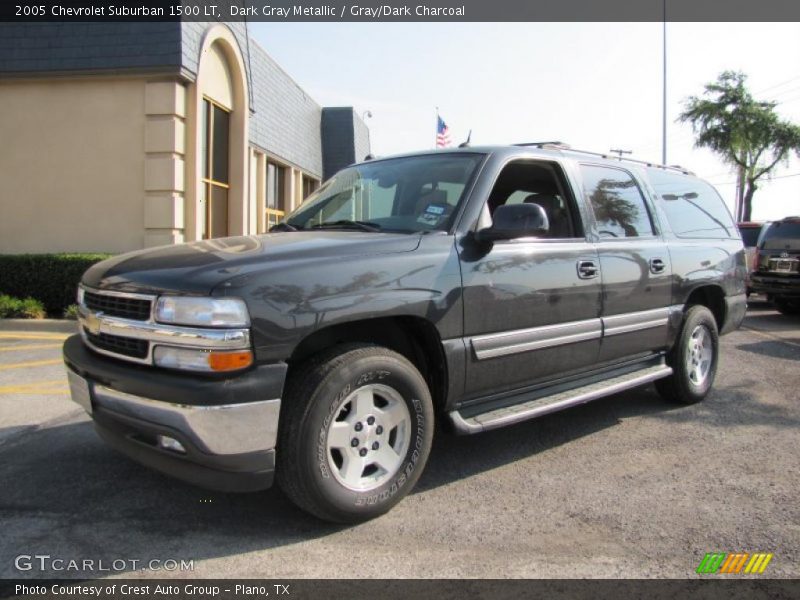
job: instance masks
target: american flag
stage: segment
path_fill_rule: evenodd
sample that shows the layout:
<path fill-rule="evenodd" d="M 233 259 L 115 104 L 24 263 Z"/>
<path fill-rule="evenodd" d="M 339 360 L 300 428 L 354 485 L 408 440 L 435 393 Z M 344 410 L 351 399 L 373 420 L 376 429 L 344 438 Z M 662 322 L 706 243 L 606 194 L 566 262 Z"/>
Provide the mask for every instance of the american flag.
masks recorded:
<path fill-rule="evenodd" d="M 450 146 L 451 143 L 449 129 L 447 125 L 441 117 L 437 115 L 437 123 L 436 148 L 442 148 Z"/>

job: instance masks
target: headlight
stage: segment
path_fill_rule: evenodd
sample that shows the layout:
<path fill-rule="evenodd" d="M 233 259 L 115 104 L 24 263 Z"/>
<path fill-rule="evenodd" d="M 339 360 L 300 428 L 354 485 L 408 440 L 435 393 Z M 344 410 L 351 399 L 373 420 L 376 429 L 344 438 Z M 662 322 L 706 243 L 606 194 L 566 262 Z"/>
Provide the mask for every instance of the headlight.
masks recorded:
<path fill-rule="evenodd" d="M 207 327 L 245 327 L 250 325 L 249 315 L 244 301 L 239 298 L 222 298 L 171 296 L 163 296 L 158 299 L 155 314 L 156 321 L 163 323 Z"/>
<path fill-rule="evenodd" d="M 233 371 L 243 369 L 251 365 L 253 361 L 253 356 L 251 350 L 223 351 L 213 351 L 173 347 L 157 346 L 154 350 L 153 356 L 154 362 L 157 366 L 168 368 L 194 371 L 215 372 Z"/>

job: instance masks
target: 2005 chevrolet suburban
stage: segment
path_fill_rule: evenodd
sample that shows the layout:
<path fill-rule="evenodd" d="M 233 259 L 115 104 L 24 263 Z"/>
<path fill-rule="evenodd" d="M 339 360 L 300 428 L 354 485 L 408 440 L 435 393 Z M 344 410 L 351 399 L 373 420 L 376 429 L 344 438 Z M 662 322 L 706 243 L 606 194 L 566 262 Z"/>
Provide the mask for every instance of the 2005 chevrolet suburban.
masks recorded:
<path fill-rule="evenodd" d="M 711 389 L 717 367 L 719 336 L 738 327 L 744 317 L 746 265 L 742 242 L 728 210 L 713 187 L 680 169 L 609 157 L 546 143 L 427 152 L 364 162 L 337 173 L 270 234 L 209 240 L 124 254 L 97 264 L 85 273 L 79 290 L 80 334 L 65 341 L 64 352 L 73 399 L 84 407 L 107 443 L 144 464 L 204 487 L 241 491 L 264 489 L 276 479 L 295 504 L 324 519 L 354 523 L 386 512 L 413 488 L 428 458 L 437 420 L 466 435 L 512 424 L 652 382 L 663 397 L 685 404 L 701 401 Z"/>

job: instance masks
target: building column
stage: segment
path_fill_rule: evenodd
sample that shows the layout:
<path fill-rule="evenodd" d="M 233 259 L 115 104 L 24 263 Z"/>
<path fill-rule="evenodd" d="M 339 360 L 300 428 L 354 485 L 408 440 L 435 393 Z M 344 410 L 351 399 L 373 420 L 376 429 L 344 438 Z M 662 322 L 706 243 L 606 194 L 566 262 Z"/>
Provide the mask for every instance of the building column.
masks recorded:
<path fill-rule="evenodd" d="M 291 197 L 292 205 L 292 210 L 300 206 L 303 200 L 303 173 L 298 169 L 292 169 L 292 177 L 294 181 L 294 189 Z"/>
<path fill-rule="evenodd" d="M 144 247 L 151 247 L 179 243 L 185 241 L 184 176 L 186 99 L 184 86 L 178 82 L 146 82 L 145 91 L 145 154 Z"/>
<path fill-rule="evenodd" d="M 266 194 L 266 155 L 260 152 L 253 151 L 251 162 L 251 194 L 253 197 L 251 201 L 251 208 L 253 216 L 251 222 L 253 229 L 250 233 L 264 233 L 266 226 L 265 218 Z"/>

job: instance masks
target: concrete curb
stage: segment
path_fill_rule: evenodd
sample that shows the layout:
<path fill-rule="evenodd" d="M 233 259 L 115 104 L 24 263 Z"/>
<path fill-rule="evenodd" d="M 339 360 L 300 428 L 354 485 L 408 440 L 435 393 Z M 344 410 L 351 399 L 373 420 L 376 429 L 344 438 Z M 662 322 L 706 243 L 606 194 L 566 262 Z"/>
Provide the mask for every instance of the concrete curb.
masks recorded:
<path fill-rule="evenodd" d="M 77 321 L 61 319 L 0 319 L 0 331 L 32 332 L 78 333 L 78 328 Z"/>

